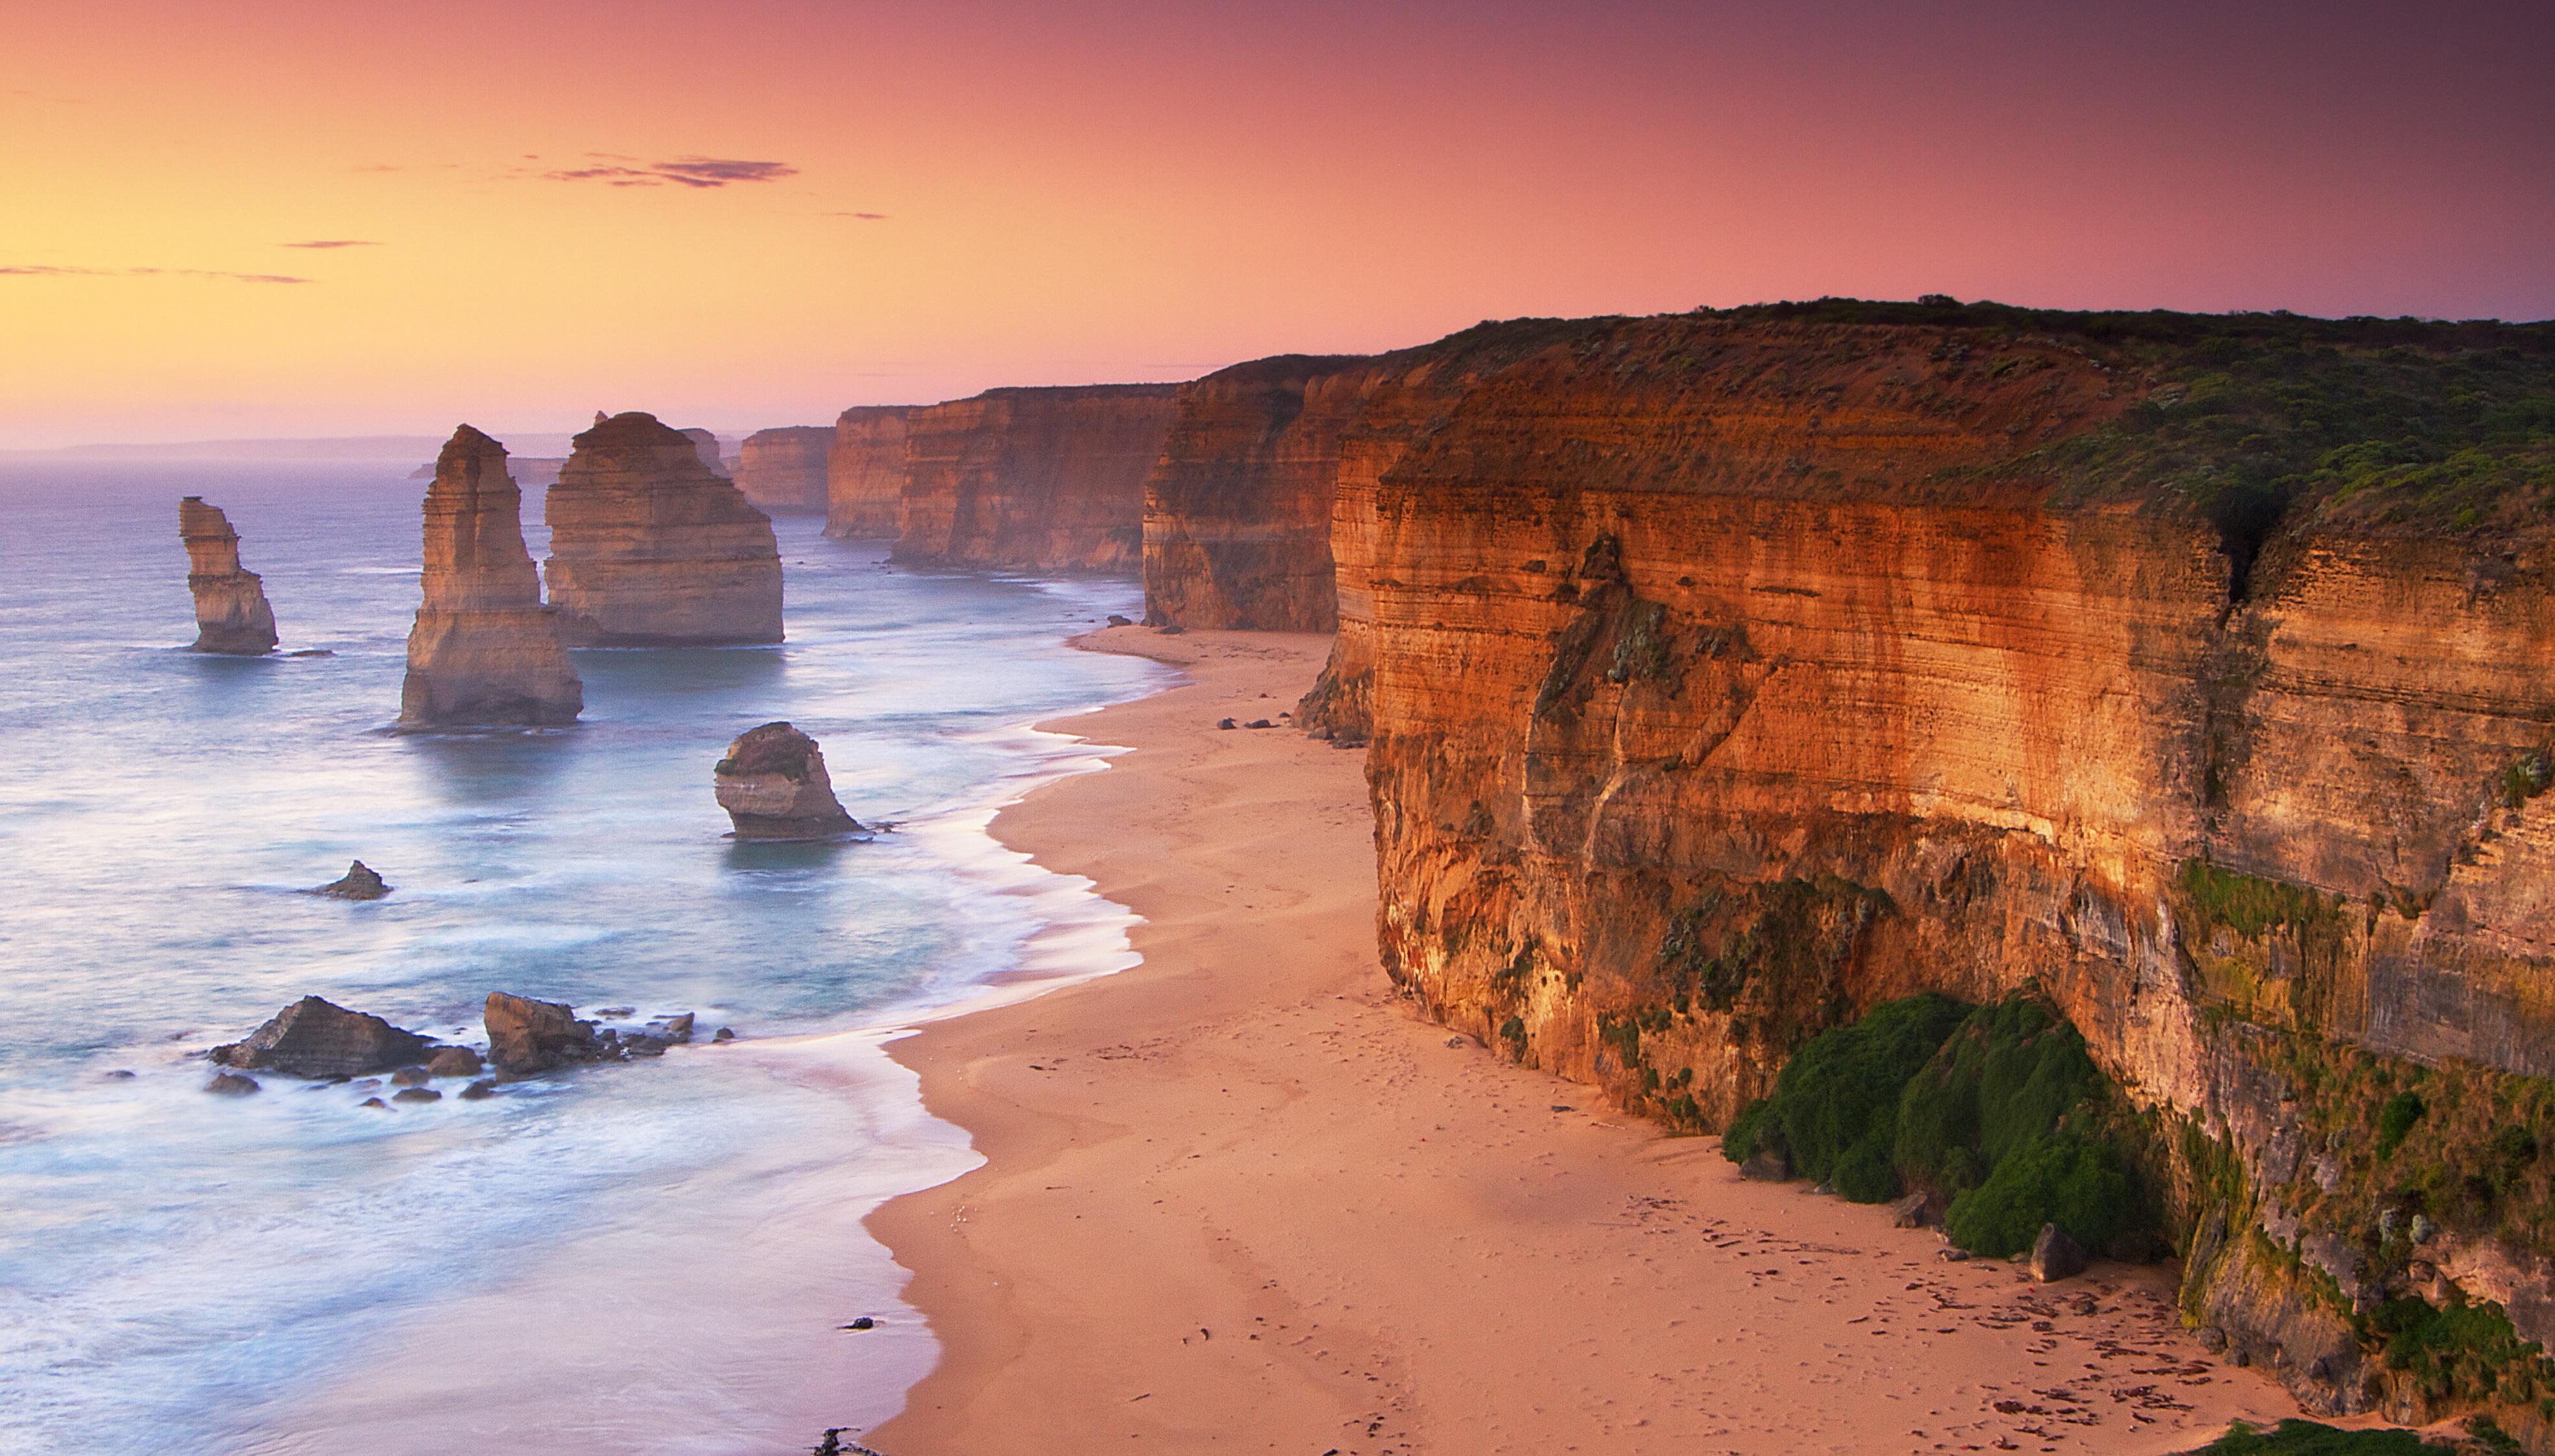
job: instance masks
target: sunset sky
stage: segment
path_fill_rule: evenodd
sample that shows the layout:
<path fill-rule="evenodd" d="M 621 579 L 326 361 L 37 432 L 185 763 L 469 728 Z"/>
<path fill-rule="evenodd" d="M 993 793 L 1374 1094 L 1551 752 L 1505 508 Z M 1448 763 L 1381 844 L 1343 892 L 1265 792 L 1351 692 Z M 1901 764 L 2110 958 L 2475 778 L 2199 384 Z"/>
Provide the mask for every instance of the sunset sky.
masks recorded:
<path fill-rule="evenodd" d="M 846 404 L 928 402 L 1003 384 L 1181 379 L 1274 351 L 1371 351 L 1423 341 L 1489 316 L 1659 311 L 1786 298 L 1946 294 L 2034 304 L 2546 318 L 2555 299 L 2555 8 L 2500 5 L 1605 4 L 742 3 L 96 3 L 12 6 L 0 84 L 0 448 L 119 440 L 572 427 L 599 407 L 729 428 L 827 421 Z"/>

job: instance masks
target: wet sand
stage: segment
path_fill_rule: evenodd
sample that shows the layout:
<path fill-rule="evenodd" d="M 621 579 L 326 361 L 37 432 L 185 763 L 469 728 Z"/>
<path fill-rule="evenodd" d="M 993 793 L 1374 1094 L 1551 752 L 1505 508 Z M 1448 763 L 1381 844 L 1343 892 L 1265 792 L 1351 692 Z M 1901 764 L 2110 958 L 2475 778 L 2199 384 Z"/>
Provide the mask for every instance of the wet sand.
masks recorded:
<path fill-rule="evenodd" d="M 1107 770 L 1045 788 L 996 820 L 998 837 L 1140 912 L 1138 969 L 926 1028 L 894 1045 L 934 1112 L 971 1132 L 988 1164 L 956 1182 L 888 1203 L 869 1225 L 915 1276 L 908 1292 L 945 1347 L 902 1415 L 862 1439 L 893 1456 L 1120 1451 L 1275 1451 L 1316 1456 L 1585 1452 L 2180 1451 L 2204 1443 L 2237 1417 L 2265 1423 L 2298 1413 L 2277 1386 L 2205 1354 L 2175 1316 L 2171 1270 L 2099 1265 L 2083 1278 L 2040 1287 L 2003 1262 L 1943 1263 L 1937 1234 L 1889 1228 L 1884 1210 L 1738 1177 L 1711 1138 L 1673 1138 L 1594 1104 L 1588 1089 L 1522 1068 L 1410 1015 L 1376 966 L 1374 861 L 1361 754 L 1282 731 L 1216 730 L 1218 718 L 1277 718 L 1314 678 L 1327 637 L 1113 629 L 1084 642 L 1180 666 L 1188 681 L 1145 700 L 1045 726 L 1132 748 Z"/>

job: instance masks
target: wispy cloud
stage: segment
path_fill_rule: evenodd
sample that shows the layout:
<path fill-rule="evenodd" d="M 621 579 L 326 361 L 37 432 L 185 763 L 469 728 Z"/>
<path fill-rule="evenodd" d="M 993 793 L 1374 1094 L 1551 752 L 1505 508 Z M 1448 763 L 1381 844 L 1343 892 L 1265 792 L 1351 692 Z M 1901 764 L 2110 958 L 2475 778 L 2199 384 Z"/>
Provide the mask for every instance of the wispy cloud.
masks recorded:
<path fill-rule="evenodd" d="M 37 277 L 76 276 L 97 277 L 184 277 L 264 284 L 307 284 L 313 280 L 291 276 L 191 269 L 133 268 L 105 269 L 69 266 L 34 265 L 0 265 L 0 276 Z"/>
<path fill-rule="evenodd" d="M 889 214 L 859 211 L 832 211 L 819 214 L 823 216 L 840 217 L 848 217 L 860 220 L 888 220 Z"/>
<path fill-rule="evenodd" d="M 314 240 L 312 241 L 290 242 L 279 245 L 287 248 L 323 250 L 359 247 L 382 246 L 380 242 L 372 240 Z"/>
<path fill-rule="evenodd" d="M 798 175 L 795 168 L 781 162 L 722 159 L 693 156 L 632 166 L 638 160 L 612 154 L 590 153 L 601 165 L 550 171 L 540 175 L 546 180 L 568 182 L 598 181 L 614 186 L 656 186 L 670 183 L 697 188 L 718 188 L 737 182 L 769 182 Z"/>

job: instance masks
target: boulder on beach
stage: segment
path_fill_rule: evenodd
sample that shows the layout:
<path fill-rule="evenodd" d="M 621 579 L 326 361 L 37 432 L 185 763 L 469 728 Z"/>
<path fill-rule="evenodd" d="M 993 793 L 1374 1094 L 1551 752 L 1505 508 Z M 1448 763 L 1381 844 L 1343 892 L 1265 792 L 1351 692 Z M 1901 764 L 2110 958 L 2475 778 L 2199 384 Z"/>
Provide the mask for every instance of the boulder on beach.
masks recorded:
<path fill-rule="evenodd" d="M 2088 1264 L 2088 1254 L 2078 1243 L 2054 1224 L 2044 1224 L 2031 1250 L 2029 1262 L 2032 1277 L 2038 1282 L 2051 1282 L 2071 1277 L 2084 1272 Z"/>
<path fill-rule="evenodd" d="M 1789 1180 L 1793 1174 L 1787 1155 L 1762 1148 L 1741 1163 L 1740 1176 L 1750 1179 L 1780 1182 Z"/>
<path fill-rule="evenodd" d="M 245 1070 L 267 1070 L 298 1077 L 320 1078 L 365 1076 L 416 1063 L 426 1056 L 430 1046 L 426 1037 L 393 1026 L 379 1017 L 344 1009 L 315 996 L 307 996 L 276 1015 L 244 1040 L 215 1047 L 209 1057 L 218 1064 Z"/>
<path fill-rule="evenodd" d="M 350 901 L 366 902 L 382 899 L 394 889 L 359 859 L 351 862 L 347 873 L 340 879 L 309 893 Z"/>
<path fill-rule="evenodd" d="M 729 745 L 726 754 L 714 767 L 715 799 L 730 815 L 736 837 L 743 839 L 804 839 L 857 831 L 862 827 L 842 808 L 831 788 L 824 760 L 816 741 L 784 720 L 754 727 Z"/>

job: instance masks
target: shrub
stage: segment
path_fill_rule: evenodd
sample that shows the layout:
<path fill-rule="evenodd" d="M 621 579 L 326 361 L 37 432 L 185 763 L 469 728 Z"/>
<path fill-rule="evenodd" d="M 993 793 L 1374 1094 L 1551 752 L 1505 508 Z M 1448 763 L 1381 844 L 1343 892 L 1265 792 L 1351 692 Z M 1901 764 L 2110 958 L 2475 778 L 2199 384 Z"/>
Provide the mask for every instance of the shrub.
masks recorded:
<path fill-rule="evenodd" d="M 1778 1129 L 1797 1172 L 1832 1183 L 1847 1197 L 1858 1202 L 1885 1202 L 1899 1190 L 1891 1158 L 1901 1093 L 1909 1078 L 1925 1065 L 1969 1009 L 1935 992 L 1877 1005 L 1860 1020 L 1813 1036 L 1784 1066 L 1764 1107 L 1746 1113 L 1725 1140 L 1725 1154 L 1741 1160 L 1758 1149 L 1767 1129 Z"/>
<path fill-rule="evenodd" d="M 2134 1207 L 2133 1191 L 2113 1148 L 2064 1133 L 2018 1151 L 1997 1161 L 1984 1184 L 1957 1195 L 1946 1216 L 1945 1227 L 1954 1244 L 1987 1257 L 2007 1257 L 2028 1249 L 2044 1223 L 2054 1223 L 2087 1248 L 2098 1249 L 2124 1230 Z"/>
<path fill-rule="evenodd" d="M 2376 1157 L 2381 1161 L 2391 1156 L 2408 1135 L 2412 1127 L 2426 1115 L 2428 1107 L 2415 1092 L 2405 1091 L 2393 1097 L 2380 1109 L 2378 1121 L 2378 1138 L 2374 1150 Z"/>
<path fill-rule="evenodd" d="M 2404 1429 L 2344 1430 L 2300 1419 L 2287 1419 L 2268 1432 L 2258 1431 L 2241 1420 L 2232 1424 L 2229 1431 L 2191 1456 L 2435 1456 L 2435 1449 L 2426 1446 L 2418 1432 Z"/>

